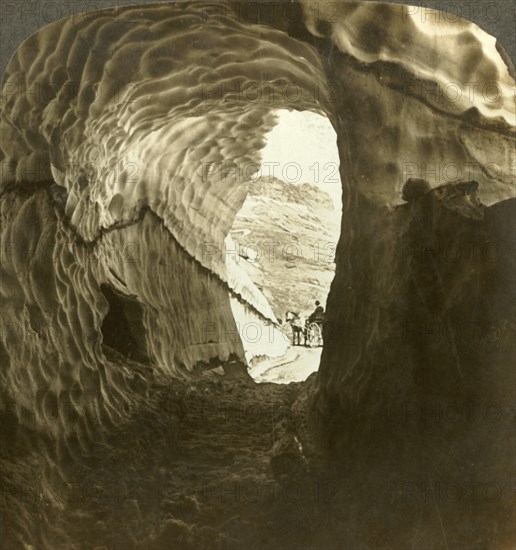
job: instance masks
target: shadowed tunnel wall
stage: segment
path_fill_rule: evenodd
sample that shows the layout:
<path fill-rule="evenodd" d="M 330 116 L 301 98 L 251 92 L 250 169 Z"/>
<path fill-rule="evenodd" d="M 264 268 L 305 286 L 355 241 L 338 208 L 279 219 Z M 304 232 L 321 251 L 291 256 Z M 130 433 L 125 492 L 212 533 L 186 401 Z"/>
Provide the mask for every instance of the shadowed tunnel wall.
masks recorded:
<path fill-rule="evenodd" d="M 146 345 L 155 376 L 185 376 L 199 362 L 245 358 L 241 338 L 207 337 L 206 325 L 225 327 L 217 334 L 235 334 L 230 295 L 265 322 L 275 323 L 271 309 L 254 285 L 209 246 L 221 246 L 246 195 L 245 180 L 256 170 L 264 134 L 274 125 L 273 108 L 321 111 L 337 130 L 343 186 L 343 216 L 335 279 L 328 299 L 327 315 L 333 337 L 325 343 L 314 400 L 323 420 L 313 430 L 328 458 L 348 467 L 358 455 L 369 468 L 380 459 L 375 480 L 390 471 L 403 475 L 405 465 L 415 477 L 452 444 L 457 460 L 448 463 L 452 478 L 466 474 L 459 468 L 474 455 L 486 458 L 485 441 L 488 432 L 495 448 L 506 435 L 507 413 L 497 426 L 457 424 L 434 441 L 413 413 L 405 424 L 397 416 L 407 402 L 416 411 L 430 399 L 454 404 L 469 399 L 494 401 L 505 411 L 510 395 L 510 353 L 514 345 L 514 280 L 507 276 L 513 244 L 514 148 L 514 83 L 492 39 L 468 21 L 424 25 L 399 5 L 310 2 L 303 0 L 293 6 L 299 17 L 293 21 L 280 11 L 257 25 L 245 21 L 226 4 L 185 3 L 107 10 L 53 23 L 29 38 L 15 53 L 4 78 L 2 101 L 2 265 L 3 393 L 17 402 L 17 414 L 31 408 L 45 431 L 45 401 L 56 400 L 65 412 L 52 426 L 53 436 L 86 445 L 103 424 L 117 419 L 145 393 L 146 375 L 113 364 L 102 351 L 101 325 L 109 307 L 100 286 L 106 284 L 142 303 Z M 435 190 L 416 203 L 400 206 L 400 190 L 406 176 L 426 176 L 433 186 L 451 180 L 477 180 L 479 196 L 453 187 Z M 496 323 L 500 336 L 493 345 L 432 336 L 428 326 L 460 326 L 467 321 Z M 479 255 L 453 261 L 439 250 L 450 243 L 480 247 Z M 500 261 L 490 261 L 482 247 L 495 241 Z M 460 96 L 449 94 L 450 81 L 462 91 Z M 473 81 L 479 93 L 464 93 Z M 507 452 L 495 456 L 507 464 Z M 485 91 L 495 83 L 496 96 Z"/>

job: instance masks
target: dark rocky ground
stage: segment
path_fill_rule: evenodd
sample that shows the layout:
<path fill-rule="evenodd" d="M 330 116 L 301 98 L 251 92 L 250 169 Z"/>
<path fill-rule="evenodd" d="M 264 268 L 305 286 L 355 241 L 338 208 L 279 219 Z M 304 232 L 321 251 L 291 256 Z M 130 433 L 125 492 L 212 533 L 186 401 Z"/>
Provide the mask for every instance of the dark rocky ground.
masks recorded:
<path fill-rule="evenodd" d="M 2 504 L 10 504 L 3 512 L 3 549 L 74 550 L 190 550 L 202 548 L 208 550 L 395 550 L 416 549 L 506 550 L 510 502 L 504 513 L 500 502 L 475 499 L 450 500 L 431 483 L 404 498 L 402 492 L 408 473 L 396 477 L 396 464 L 386 471 L 381 447 L 374 454 L 379 465 L 371 467 L 372 457 L 368 456 L 346 471 L 327 462 L 315 450 L 307 428 L 316 415 L 310 400 L 317 374 L 312 374 L 306 382 L 286 384 L 257 383 L 234 372 L 218 369 L 197 374 L 193 379 L 164 384 L 156 382 L 149 391 L 145 402 L 124 422 L 88 449 L 69 458 L 69 467 L 59 464 L 60 479 L 53 477 L 48 462 L 42 463 L 43 448 L 33 440 L 25 446 L 31 452 L 16 460 L 7 485 L 2 485 Z M 499 536 L 481 525 L 497 516 Z"/>
<path fill-rule="evenodd" d="M 98 443 L 69 470 L 67 486 L 56 484 L 46 497 L 36 487 L 25 495 L 33 518 L 39 520 L 34 548 L 73 549 L 222 549 L 227 550 L 245 549 L 314 548 L 323 528 L 325 502 L 331 500 L 333 487 L 310 474 L 310 446 L 306 433 L 305 398 L 300 397 L 301 383 L 288 385 L 258 384 L 246 378 L 229 377 L 212 371 L 187 382 L 179 381 L 164 386 L 157 384 L 151 389 L 147 402 L 131 419 L 119 427 L 103 441 Z"/>

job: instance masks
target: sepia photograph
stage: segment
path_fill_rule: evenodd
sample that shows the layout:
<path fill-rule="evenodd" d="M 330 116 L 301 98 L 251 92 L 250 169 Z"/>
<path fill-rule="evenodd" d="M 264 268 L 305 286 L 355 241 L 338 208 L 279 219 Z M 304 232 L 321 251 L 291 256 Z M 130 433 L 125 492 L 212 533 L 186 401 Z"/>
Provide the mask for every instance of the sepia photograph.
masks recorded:
<path fill-rule="evenodd" d="M 0 550 L 516 550 L 516 72 L 514 63 L 515 5 L 504 0 L 409 4 L 338 0 L 169 1 L 4 0 L 0 7 L 0 208 Z"/>

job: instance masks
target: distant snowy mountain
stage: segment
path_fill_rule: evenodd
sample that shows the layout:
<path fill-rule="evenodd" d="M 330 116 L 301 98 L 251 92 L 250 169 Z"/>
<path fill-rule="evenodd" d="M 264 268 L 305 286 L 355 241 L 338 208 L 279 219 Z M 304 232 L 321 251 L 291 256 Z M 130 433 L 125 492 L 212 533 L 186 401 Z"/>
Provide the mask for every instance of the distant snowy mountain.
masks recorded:
<path fill-rule="evenodd" d="M 230 233 L 235 245 L 240 266 L 245 269 L 253 281 L 264 293 L 277 317 L 283 319 L 287 310 L 301 311 L 312 310 L 315 299 L 325 303 L 334 272 L 334 255 L 340 227 L 340 218 L 329 195 L 313 184 L 291 184 L 274 177 L 262 177 L 249 181 L 248 196 L 234 223 Z"/>

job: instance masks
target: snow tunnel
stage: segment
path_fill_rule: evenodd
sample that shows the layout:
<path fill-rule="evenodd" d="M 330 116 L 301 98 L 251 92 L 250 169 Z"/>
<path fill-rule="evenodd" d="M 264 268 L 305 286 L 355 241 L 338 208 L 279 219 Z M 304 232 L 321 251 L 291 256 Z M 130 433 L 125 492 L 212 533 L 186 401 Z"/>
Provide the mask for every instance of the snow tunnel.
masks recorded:
<path fill-rule="evenodd" d="M 317 379 L 307 390 L 309 407 L 317 412 L 311 428 L 316 446 L 334 469 L 356 468 L 356 478 L 369 477 L 369 483 L 409 483 L 419 491 L 422 472 L 443 468 L 450 479 L 472 479 L 504 485 L 511 461 L 502 444 L 508 436 L 514 342 L 514 203 L 515 133 L 514 70 L 495 39 L 467 20 L 421 22 L 417 11 L 397 4 L 297 1 L 286 10 L 280 2 L 248 13 L 245 3 L 170 3 L 102 10 L 58 21 L 39 30 L 17 49 L 3 79 L 1 123 L 2 229 L 2 398 L 12 401 L 20 422 L 25 408 L 34 411 L 35 429 L 55 444 L 54 464 L 72 457 L 141 402 L 152 379 L 186 379 L 200 368 L 229 360 L 245 370 L 248 359 L 234 313 L 277 328 L 277 319 L 262 292 L 240 268 L 219 253 L 246 198 L 246 181 L 259 169 L 260 152 L 278 109 L 314 112 L 326 116 L 337 132 L 342 186 L 342 221 L 335 276 L 327 302 L 328 333 Z M 147 366 L 136 371 L 105 352 L 105 346 L 117 348 L 116 321 L 109 317 L 117 307 L 135 330 L 133 346 Z M 428 425 L 422 411 L 462 406 L 472 402 L 489 416 L 496 406 L 502 420 L 490 423 L 479 413 L 470 423 L 464 415 L 441 431 Z M 426 179 L 431 188 L 407 201 L 401 197 L 408 178 Z M 58 403 L 58 421 L 48 422 L 48 402 Z M 285 353 L 269 347 L 263 353 Z"/>

